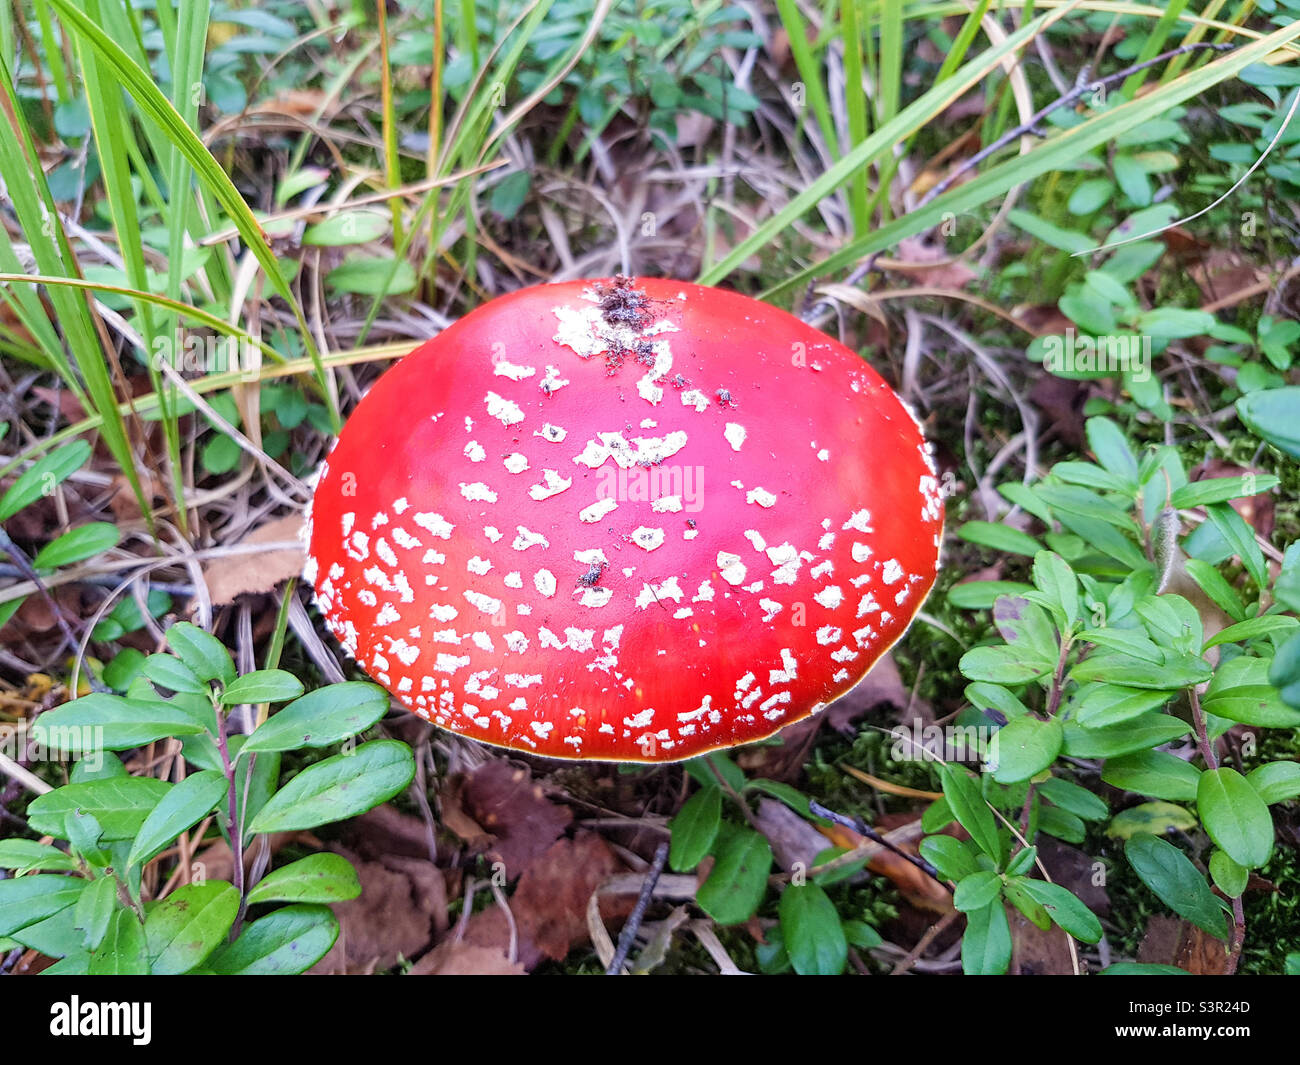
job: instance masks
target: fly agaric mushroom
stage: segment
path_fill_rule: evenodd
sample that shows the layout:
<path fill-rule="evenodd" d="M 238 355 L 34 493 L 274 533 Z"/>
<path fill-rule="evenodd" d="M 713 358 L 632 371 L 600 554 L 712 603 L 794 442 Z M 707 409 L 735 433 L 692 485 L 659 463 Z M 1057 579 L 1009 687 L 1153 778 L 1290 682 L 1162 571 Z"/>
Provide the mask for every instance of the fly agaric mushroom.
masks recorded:
<path fill-rule="evenodd" d="M 619 278 L 536 286 L 494 299 L 421 346 L 382 376 L 356 407 L 320 474 L 308 523 L 308 578 L 327 626 L 363 668 L 417 714 L 445 728 L 488 743 L 550 757 L 669 762 L 767 737 L 850 690 L 905 630 L 934 583 L 943 519 L 940 488 L 918 423 L 888 385 L 856 354 L 790 315 L 735 293 L 671 281 Z"/>

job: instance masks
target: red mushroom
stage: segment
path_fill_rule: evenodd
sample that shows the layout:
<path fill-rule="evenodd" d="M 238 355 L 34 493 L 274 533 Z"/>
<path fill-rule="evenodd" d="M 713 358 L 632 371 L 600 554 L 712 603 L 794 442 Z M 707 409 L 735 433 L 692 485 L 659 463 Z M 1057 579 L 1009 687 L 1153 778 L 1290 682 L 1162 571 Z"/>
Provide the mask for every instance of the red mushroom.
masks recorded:
<path fill-rule="evenodd" d="M 941 492 L 919 426 L 895 393 L 858 355 L 788 314 L 734 293 L 679 282 L 621 278 L 537 286 L 490 301 L 414 351 L 380 378 L 355 409 L 318 480 L 309 527 L 308 577 L 329 630 L 369 673 L 416 713 L 445 728 L 485 742 L 550 757 L 667 762 L 763 738 L 845 694 L 904 632 L 934 583 L 943 519 Z"/>

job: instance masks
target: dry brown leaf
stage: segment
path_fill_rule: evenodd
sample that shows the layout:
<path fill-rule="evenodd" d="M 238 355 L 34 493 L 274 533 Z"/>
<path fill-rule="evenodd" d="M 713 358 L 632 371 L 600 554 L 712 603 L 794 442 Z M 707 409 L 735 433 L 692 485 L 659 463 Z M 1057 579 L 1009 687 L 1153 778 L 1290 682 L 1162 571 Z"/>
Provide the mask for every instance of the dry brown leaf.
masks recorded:
<path fill-rule="evenodd" d="M 580 831 L 573 840 L 558 840 L 523 873 L 509 903 L 518 932 L 518 960 L 530 970 L 545 957 L 561 961 L 575 945 L 588 942 L 586 907 L 593 892 L 620 868 L 618 860 L 601 837 Z M 506 951 L 510 942 L 509 923 L 498 905 L 475 914 L 468 924 L 465 941 Z M 632 896 L 601 896 L 600 905 L 603 919 L 628 913 L 635 900 Z"/>
<path fill-rule="evenodd" d="M 872 872 L 890 879 L 899 889 L 904 898 L 915 908 L 933 913 L 946 913 L 952 910 L 952 896 L 945 887 L 903 857 L 884 847 L 874 844 L 864 836 L 845 826 L 834 824 L 826 827 L 819 826 L 817 830 L 835 845 L 850 850 L 872 846 L 866 868 Z M 874 827 L 898 849 L 915 855 L 917 843 L 923 834 L 918 818 L 888 830 L 883 822 Z"/>
<path fill-rule="evenodd" d="M 962 290 L 966 284 L 978 277 L 977 273 L 962 261 L 950 262 L 951 254 L 943 247 L 928 242 L 920 237 L 909 237 L 899 241 L 897 257 L 890 263 L 890 270 L 905 273 L 919 285 Z"/>
<path fill-rule="evenodd" d="M 493 837 L 487 849 L 488 856 L 503 863 L 507 880 L 513 880 L 526 870 L 531 863 L 558 839 L 572 820 L 569 810 L 548 800 L 527 771 L 499 758 L 486 763 L 476 769 L 465 781 L 459 797 L 464 813 Z"/>
<path fill-rule="evenodd" d="M 1013 951 L 1009 973 L 1013 975 L 1073 975 L 1074 969 L 1066 933 L 1053 924 L 1047 931 L 1041 929 L 1013 908 L 1009 908 L 1009 914 Z"/>
<path fill-rule="evenodd" d="M 1162 915 L 1153 915 L 1148 921 L 1145 935 L 1137 955 L 1137 960 L 1144 963 L 1174 965 L 1194 975 L 1226 975 L 1229 955 L 1227 944 L 1187 921 Z"/>
<path fill-rule="evenodd" d="M 418 956 L 431 942 L 439 925 L 446 927 L 446 901 L 442 873 L 430 863 L 408 858 L 392 857 L 382 863 L 362 860 L 342 847 L 334 847 L 355 865 L 363 890 L 359 898 L 332 906 L 340 925 L 339 937 L 331 951 L 310 971 L 315 974 L 365 974 L 392 968 L 400 959 Z"/>
<path fill-rule="evenodd" d="M 439 945 L 411 968 L 409 975 L 442 975 L 459 976 L 482 975 L 527 975 L 527 969 L 518 962 L 511 962 L 505 953 L 497 948 L 485 947 L 465 942 L 448 941 Z"/>
<path fill-rule="evenodd" d="M 305 549 L 298 547 L 268 551 L 264 553 L 234 555 L 215 559 L 204 567 L 204 576 L 214 605 L 224 605 L 232 602 L 241 594 L 270 592 L 283 581 L 300 575 L 306 560 Z M 274 519 L 260 526 L 243 540 L 243 544 L 273 543 L 295 541 L 303 524 L 303 515 L 294 513 Z"/>

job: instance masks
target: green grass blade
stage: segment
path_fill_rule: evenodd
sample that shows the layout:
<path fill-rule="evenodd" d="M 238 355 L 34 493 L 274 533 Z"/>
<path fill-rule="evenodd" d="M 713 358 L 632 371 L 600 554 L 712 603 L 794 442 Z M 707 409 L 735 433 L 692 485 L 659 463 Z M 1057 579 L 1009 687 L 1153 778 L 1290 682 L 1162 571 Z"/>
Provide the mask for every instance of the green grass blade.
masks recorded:
<path fill-rule="evenodd" d="M 818 263 L 795 274 L 763 293 L 765 298 L 806 283 L 818 275 L 832 272 L 864 257 L 896 245 L 898 241 L 938 224 L 946 212 L 958 214 L 977 208 L 991 199 L 1046 172 L 1066 166 L 1089 151 L 1178 104 L 1235 75 L 1251 63 L 1258 62 L 1273 51 L 1300 38 L 1300 22 L 1279 29 L 1157 89 L 1099 115 L 1039 145 L 1029 153 L 1011 158 L 868 236 L 852 242 Z M 708 283 L 713 283 L 757 251 L 780 229 L 769 224 L 766 240 L 747 240 L 727 258 L 737 260 L 724 271 L 714 268 Z"/>

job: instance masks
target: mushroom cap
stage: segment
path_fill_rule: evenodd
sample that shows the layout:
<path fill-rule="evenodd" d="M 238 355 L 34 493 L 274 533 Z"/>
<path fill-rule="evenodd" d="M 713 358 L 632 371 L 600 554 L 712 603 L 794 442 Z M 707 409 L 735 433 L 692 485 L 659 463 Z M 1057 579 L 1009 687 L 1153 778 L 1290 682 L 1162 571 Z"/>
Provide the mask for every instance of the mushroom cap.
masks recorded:
<path fill-rule="evenodd" d="M 891 388 L 855 353 L 783 311 L 732 292 L 673 281 L 621 278 L 533 286 L 490 301 L 421 346 L 385 373 L 357 405 L 321 472 L 308 524 L 308 578 L 327 626 L 363 668 L 417 714 L 444 728 L 487 743 L 558 758 L 656 762 L 683 759 L 767 737 L 850 690 L 905 630 L 935 581 L 943 520 L 942 494 L 918 423 Z"/>

